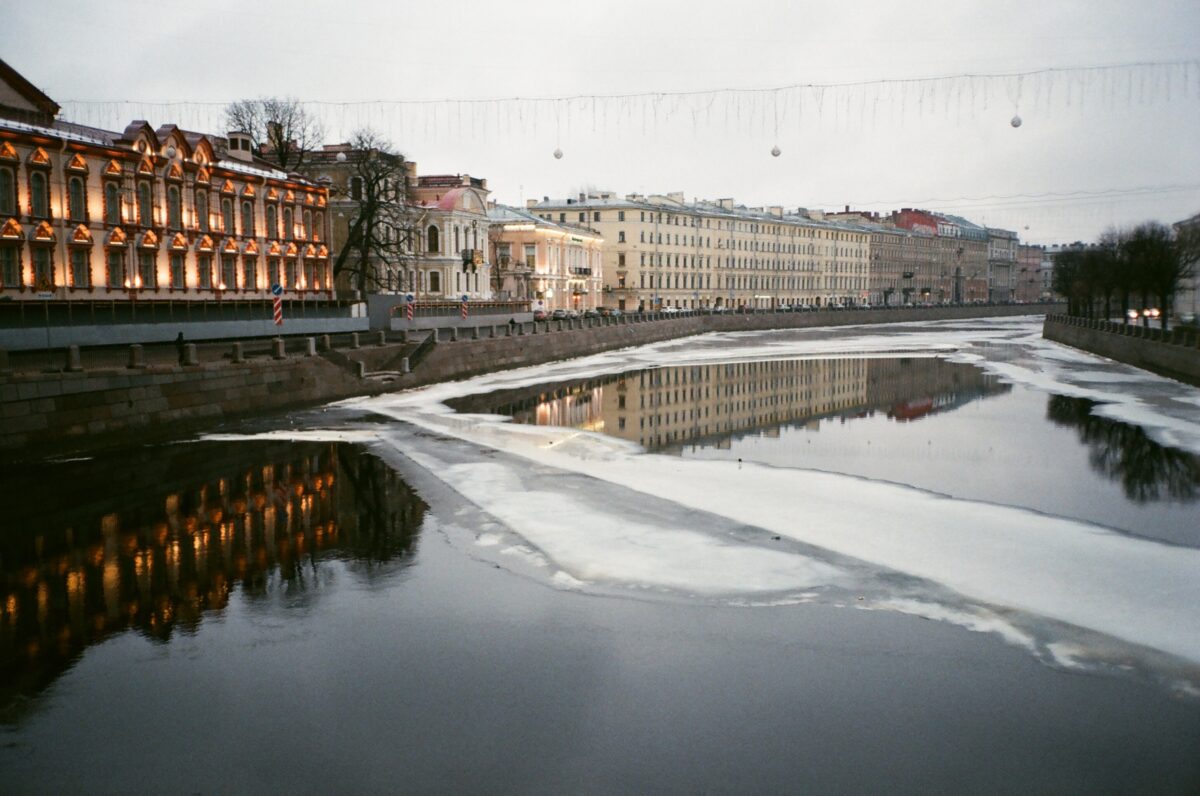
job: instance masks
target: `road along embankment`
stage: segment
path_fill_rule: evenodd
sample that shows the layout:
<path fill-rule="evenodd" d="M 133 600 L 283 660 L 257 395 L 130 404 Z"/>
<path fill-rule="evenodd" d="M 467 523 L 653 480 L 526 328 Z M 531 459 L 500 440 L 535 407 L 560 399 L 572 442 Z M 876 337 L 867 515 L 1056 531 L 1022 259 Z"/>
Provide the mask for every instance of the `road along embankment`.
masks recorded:
<path fill-rule="evenodd" d="M 1016 305 L 817 312 L 673 316 L 653 315 L 432 330 L 394 340 L 372 335 L 365 345 L 334 349 L 320 338 L 311 339 L 303 352 L 284 354 L 281 346 L 269 355 L 246 357 L 236 347 L 228 360 L 198 364 L 143 364 L 140 351 L 130 350 L 129 367 L 81 368 L 79 355 L 66 352 L 62 369 L 49 372 L 0 371 L 0 448 L 16 455 L 37 455 L 64 450 L 86 450 L 143 439 L 181 437 L 231 419 L 315 405 L 354 396 L 377 394 L 500 370 L 573 358 L 609 350 L 717 331 L 745 331 L 1039 314 L 1060 309 L 1062 305 Z"/>
<path fill-rule="evenodd" d="M 1064 315 L 1047 314 L 1042 332 L 1044 338 L 1200 387 L 1200 333 L 1193 329 L 1176 329 L 1168 331 L 1136 325 L 1072 317 Z"/>

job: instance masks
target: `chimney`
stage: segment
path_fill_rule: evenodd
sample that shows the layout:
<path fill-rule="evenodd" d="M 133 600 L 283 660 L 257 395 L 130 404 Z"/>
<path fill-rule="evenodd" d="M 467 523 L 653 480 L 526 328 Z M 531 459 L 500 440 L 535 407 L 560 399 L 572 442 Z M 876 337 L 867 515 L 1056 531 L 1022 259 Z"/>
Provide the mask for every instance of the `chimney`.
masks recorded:
<path fill-rule="evenodd" d="M 769 214 L 777 218 L 782 218 L 784 214 L 782 206 L 771 206 L 768 208 Z"/>
<path fill-rule="evenodd" d="M 581 203 L 585 202 L 587 198 L 586 194 L 582 192 L 578 194 L 578 201 Z"/>
<path fill-rule="evenodd" d="M 849 206 L 848 204 L 844 206 L 845 208 L 844 212 L 849 213 L 850 211 L 850 204 Z"/>
<path fill-rule="evenodd" d="M 526 202 L 526 208 L 529 209 L 535 208 L 539 202 L 535 199 L 527 199 Z"/>
<path fill-rule="evenodd" d="M 242 131 L 230 131 L 227 133 L 228 147 L 228 153 L 229 157 L 246 162 L 252 161 L 252 139 L 249 133 Z"/>

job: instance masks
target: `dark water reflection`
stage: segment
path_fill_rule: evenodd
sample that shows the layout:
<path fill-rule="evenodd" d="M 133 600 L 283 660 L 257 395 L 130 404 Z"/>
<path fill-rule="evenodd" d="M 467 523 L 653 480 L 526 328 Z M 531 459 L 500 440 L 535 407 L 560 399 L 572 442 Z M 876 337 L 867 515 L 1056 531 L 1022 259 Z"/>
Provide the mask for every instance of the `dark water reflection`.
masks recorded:
<path fill-rule="evenodd" d="M 555 383 L 464 398 L 452 404 L 457 410 L 510 415 L 516 422 L 581 428 L 623 438 L 652 451 L 701 458 L 733 458 L 781 467 L 820 469 L 909 485 L 962 498 L 1001 503 L 1084 520 L 1173 543 L 1200 546 L 1193 504 L 1200 493 L 1200 457 L 1156 443 L 1139 427 L 1096 416 L 1092 402 L 1050 396 L 1030 388 L 1010 385 L 974 366 L 931 357 L 782 360 L 650 369 L 581 381 Z"/>
<path fill-rule="evenodd" d="M 1200 495 L 1200 457 L 1161 445 L 1149 438 L 1142 428 L 1094 415 L 1095 402 L 1085 399 L 1054 395 L 1048 400 L 1047 417 L 1057 425 L 1077 429 L 1080 441 L 1089 447 L 1089 462 L 1096 472 L 1120 483 L 1128 499 L 1141 503 L 1167 499 L 1183 502 L 1194 502 Z"/>
<path fill-rule="evenodd" d="M 823 420 L 863 417 L 879 412 L 901 423 L 955 409 L 979 398 L 1006 393 L 1012 388 L 975 367 L 934 358 L 899 358 L 843 358 L 766 361 L 649 369 L 612 376 L 470 396 L 450 403 L 458 411 L 503 413 L 522 423 L 576 427 L 628 439 L 652 451 L 679 451 L 685 444 L 726 448 L 742 435 L 775 436 L 785 427 L 818 424 Z"/>
<path fill-rule="evenodd" d="M 121 458 L 43 464 L 3 475 L 4 525 L 0 547 L 0 712 L 8 709 L 17 697 L 35 694 L 79 659 L 85 648 L 130 630 L 164 643 L 177 634 L 195 632 L 205 617 L 221 614 L 236 589 L 252 602 L 275 592 L 302 593 L 328 558 L 345 559 L 349 570 L 368 580 L 390 573 L 410 560 L 426 506 L 394 472 L 373 456 L 344 444 L 198 443 L 133 452 Z"/>

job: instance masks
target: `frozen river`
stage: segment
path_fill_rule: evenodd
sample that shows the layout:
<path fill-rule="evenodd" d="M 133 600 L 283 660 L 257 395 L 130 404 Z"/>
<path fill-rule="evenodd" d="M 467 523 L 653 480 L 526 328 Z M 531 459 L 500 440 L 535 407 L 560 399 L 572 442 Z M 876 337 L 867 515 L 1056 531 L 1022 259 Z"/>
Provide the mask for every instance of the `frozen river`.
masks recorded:
<path fill-rule="evenodd" d="M 1200 774 L 1200 390 L 1043 341 L 1032 318 L 760 333 L 713 334 L 335 405 L 106 461 L 39 462 L 7 477 L 5 499 L 22 507 L 4 538 L 5 611 L 0 628 L 5 678 L 0 776 L 17 790 L 57 791 L 99 778 L 117 790 L 491 790 L 548 791 L 861 789 L 1039 791 L 1194 790 Z M 65 483 L 81 496 L 72 506 L 54 505 Z"/>

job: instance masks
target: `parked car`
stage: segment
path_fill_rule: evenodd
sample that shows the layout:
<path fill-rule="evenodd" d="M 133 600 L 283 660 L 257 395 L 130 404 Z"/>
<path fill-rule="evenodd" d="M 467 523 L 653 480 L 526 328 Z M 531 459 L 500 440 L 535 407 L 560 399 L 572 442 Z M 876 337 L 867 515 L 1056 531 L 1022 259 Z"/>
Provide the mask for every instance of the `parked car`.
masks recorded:
<path fill-rule="evenodd" d="M 568 310 L 562 308 L 558 308 L 553 310 L 550 316 L 551 320 L 564 320 L 571 317 Z"/>
<path fill-rule="evenodd" d="M 533 321 L 543 321 L 547 319 L 547 313 L 542 309 L 536 309 L 533 313 Z"/>
<path fill-rule="evenodd" d="M 582 313 L 582 318 L 596 318 L 600 317 L 601 313 L 597 309 L 593 308 L 587 308 Z"/>

